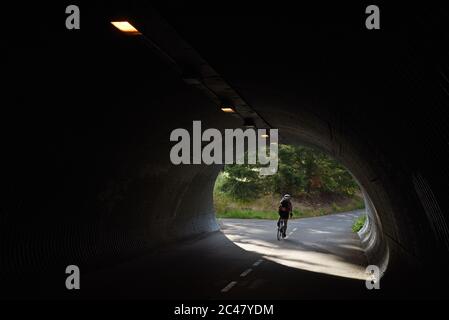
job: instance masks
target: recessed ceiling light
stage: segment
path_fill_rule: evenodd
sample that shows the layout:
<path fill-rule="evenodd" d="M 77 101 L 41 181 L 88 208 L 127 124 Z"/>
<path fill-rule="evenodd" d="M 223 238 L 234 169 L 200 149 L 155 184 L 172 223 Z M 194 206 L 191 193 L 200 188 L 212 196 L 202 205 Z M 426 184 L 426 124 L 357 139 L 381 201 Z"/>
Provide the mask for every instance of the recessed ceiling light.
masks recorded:
<path fill-rule="evenodd" d="M 222 107 L 221 110 L 226 113 L 234 113 L 235 111 L 233 108 L 229 107 Z"/>
<path fill-rule="evenodd" d="M 140 35 L 141 33 L 133 26 L 128 22 L 126 21 L 115 21 L 110 23 L 116 27 L 116 28 L 125 33 L 136 35 Z"/>

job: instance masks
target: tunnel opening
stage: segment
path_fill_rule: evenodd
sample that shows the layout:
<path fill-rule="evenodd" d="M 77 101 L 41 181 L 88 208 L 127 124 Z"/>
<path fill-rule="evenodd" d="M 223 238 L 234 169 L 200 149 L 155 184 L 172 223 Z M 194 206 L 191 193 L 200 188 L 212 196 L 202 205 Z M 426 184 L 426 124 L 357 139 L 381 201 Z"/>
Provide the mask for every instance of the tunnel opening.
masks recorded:
<path fill-rule="evenodd" d="M 214 205 L 216 216 L 222 231 L 226 237 L 245 250 L 257 253 L 272 261 L 294 268 L 361 280 L 366 280 L 365 269 L 370 261 L 377 261 L 372 253 L 375 247 L 380 245 L 380 235 L 377 227 L 380 223 L 373 205 L 354 177 L 343 165 L 325 153 L 309 146 L 297 146 L 280 144 L 278 149 L 279 159 L 279 169 L 273 176 L 262 176 L 258 174 L 258 165 L 226 165 L 218 175 L 214 188 Z M 279 201 L 285 193 L 292 194 L 292 225 L 284 243 L 276 240 L 276 222 L 279 218 L 278 211 Z M 387 267 L 388 259 L 384 259 L 379 267 L 382 276 Z"/>

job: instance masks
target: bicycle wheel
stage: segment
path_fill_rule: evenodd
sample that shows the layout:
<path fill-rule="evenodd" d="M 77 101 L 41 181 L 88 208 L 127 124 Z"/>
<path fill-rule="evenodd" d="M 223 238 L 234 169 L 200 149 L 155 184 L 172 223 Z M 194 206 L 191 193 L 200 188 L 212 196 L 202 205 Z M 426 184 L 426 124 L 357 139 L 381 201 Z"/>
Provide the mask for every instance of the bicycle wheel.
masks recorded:
<path fill-rule="evenodd" d="M 285 226 L 285 221 L 282 219 L 281 218 L 279 225 L 277 234 L 277 238 L 279 241 L 283 239 L 284 237 L 283 238 L 283 233 Z"/>
<path fill-rule="evenodd" d="M 278 240 L 280 241 L 282 238 L 282 221 L 280 221 L 279 224 L 277 235 Z"/>

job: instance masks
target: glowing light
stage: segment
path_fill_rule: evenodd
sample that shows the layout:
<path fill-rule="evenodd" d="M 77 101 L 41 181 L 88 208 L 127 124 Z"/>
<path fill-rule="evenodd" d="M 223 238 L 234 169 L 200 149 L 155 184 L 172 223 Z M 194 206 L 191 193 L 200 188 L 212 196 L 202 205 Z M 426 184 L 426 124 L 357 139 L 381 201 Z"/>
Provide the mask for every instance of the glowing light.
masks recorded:
<path fill-rule="evenodd" d="M 110 23 L 116 27 L 116 28 L 125 33 L 139 35 L 141 34 L 137 29 L 128 22 L 126 21 L 116 21 Z"/>
<path fill-rule="evenodd" d="M 233 108 L 229 107 L 222 107 L 221 110 L 226 113 L 234 113 L 235 111 Z"/>

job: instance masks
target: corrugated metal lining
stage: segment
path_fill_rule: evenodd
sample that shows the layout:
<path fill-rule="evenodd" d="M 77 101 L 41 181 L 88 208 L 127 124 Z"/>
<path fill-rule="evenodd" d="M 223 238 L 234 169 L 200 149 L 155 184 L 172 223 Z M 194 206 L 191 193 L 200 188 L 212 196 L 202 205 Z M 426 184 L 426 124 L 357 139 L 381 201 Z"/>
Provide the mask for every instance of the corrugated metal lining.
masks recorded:
<path fill-rule="evenodd" d="M 438 241 L 444 245 L 449 252 L 449 230 L 447 221 L 430 186 L 425 179 L 420 173 L 416 173 L 413 177 L 413 183 L 416 191 L 420 199 L 428 218 L 431 227 Z"/>

